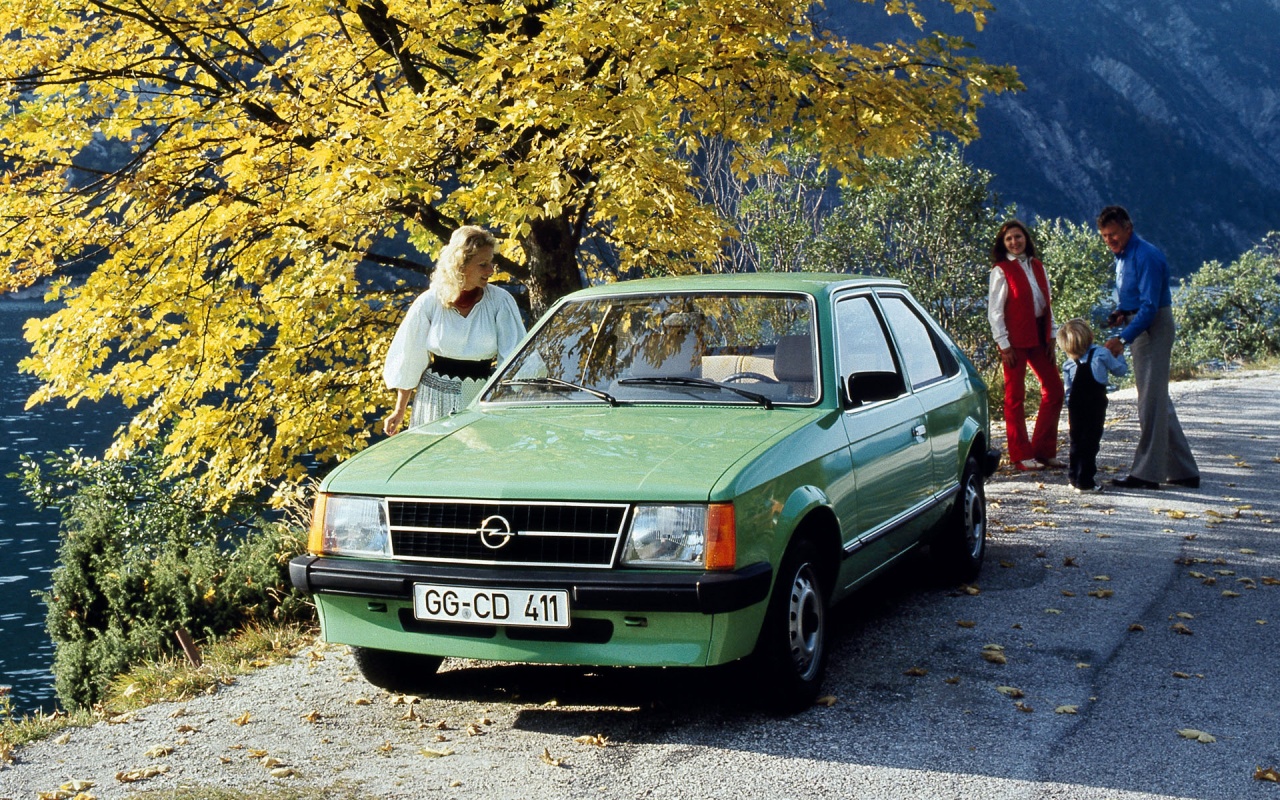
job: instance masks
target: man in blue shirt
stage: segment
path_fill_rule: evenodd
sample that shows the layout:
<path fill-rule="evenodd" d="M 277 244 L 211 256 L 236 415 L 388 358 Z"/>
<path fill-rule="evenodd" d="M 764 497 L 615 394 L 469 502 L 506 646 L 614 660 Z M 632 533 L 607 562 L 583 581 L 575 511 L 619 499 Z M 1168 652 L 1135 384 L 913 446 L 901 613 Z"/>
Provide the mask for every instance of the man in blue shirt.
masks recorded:
<path fill-rule="evenodd" d="M 1111 480 L 1118 487 L 1136 489 L 1159 489 L 1161 481 L 1187 488 L 1198 488 L 1200 484 L 1199 470 L 1177 417 L 1168 389 L 1174 329 L 1168 268 L 1164 254 L 1153 245 L 1134 234 L 1132 221 L 1123 206 L 1107 206 L 1099 215 L 1097 223 L 1100 235 L 1115 256 L 1118 307 L 1107 324 L 1124 326 L 1118 335 L 1104 344 L 1115 355 L 1121 355 L 1126 344 L 1130 346 L 1137 390 L 1140 435 L 1129 476 Z"/>

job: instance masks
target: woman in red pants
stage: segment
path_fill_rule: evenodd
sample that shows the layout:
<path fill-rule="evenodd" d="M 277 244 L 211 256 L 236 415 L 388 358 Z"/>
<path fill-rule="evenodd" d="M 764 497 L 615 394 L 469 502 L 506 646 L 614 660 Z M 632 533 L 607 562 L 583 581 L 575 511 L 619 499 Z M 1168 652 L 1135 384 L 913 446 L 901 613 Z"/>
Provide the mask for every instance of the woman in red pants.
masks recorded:
<path fill-rule="evenodd" d="M 993 267 L 990 274 L 988 314 L 993 334 L 1000 349 L 1004 381 L 1004 411 L 1010 460 L 1018 470 L 1032 471 L 1066 466 L 1057 456 L 1058 424 L 1064 396 L 1063 384 L 1054 360 L 1055 334 L 1047 273 L 1036 255 L 1034 243 L 1026 226 L 1018 220 L 1010 220 L 1001 226 L 992 247 Z M 1028 364 L 1041 384 L 1041 401 L 1033 433 L 1029 440 L 1025 416 L 1025 377 Z"/>

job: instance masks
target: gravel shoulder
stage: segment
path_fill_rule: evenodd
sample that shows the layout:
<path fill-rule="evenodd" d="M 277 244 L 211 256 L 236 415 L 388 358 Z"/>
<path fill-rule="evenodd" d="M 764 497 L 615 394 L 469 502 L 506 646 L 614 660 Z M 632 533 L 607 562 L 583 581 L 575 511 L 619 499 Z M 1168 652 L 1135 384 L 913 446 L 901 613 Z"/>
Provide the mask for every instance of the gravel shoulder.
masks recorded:
<path fill-rule="evenodd" d="M 967 591 L 934 583 L 914 560 L 838 607 L 826 690 L 833 702 L 784 719 L 754 711 L 747 696 L 725 692 L 722 671 L 587 669 L 447 661 L 432 697 L 410 698 L 376 690 L 360 679 L 346 647 L 318 643 L 284 664 L 256 672 L 197 700 L 151 706 L 116 724 L 103 723 L 21 748 L 12 766 L 0 768 L 0 798 L 31 798 L 74 780 L 93 782 L 88 793 L 103 800 L 180 787 L 235 788 L 252 795 L 287 789 L 308 797 L 450 798 L 737 797 L 1231 798 L 1280 800 L 1280 784 L 1254 779 L 1256 769 L 1280 769 L 1280 669 L 1279 423 L 1280 372 L 1253 372 L 1172 386 L 1176 406 L 1205 476 L 1200 491 L 1071 493 L 1063 473 L 1019 474 L 1003 470 L 988 484 L 992 537 L 982 577 Z M 1105 476 L 1125 473 L 1137 431 L 1132 391 L 1114 393 L 1100 461 Z M 159 770 L 143 781 L 120 782 L 117 772 Z M 983 647 L 1002 646 L 1006 664 L 983 660 Z M 1196 741 L 1178 733 L 1192 728 L 1210 734 L 1214 741 Z"/>

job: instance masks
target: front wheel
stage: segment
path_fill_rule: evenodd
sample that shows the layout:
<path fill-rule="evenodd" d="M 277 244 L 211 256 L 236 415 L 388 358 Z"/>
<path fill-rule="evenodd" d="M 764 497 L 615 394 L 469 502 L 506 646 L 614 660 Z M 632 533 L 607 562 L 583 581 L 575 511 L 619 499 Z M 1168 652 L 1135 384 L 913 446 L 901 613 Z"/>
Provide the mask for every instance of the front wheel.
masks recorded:
<path fill-rule="evenodd" d="M 399 693 L 410 693 L 425 688 L 431 683 L 443 661 L 443 657 L 351 646 L 356 665 L 367 682 L 376 687 Z"/>
<path fill-rule="evenodd" d="M 985 555 L 987 524 L 985 493 L 982 475 L 976 458 L 970 454 L 966 461 L 955 503 L 938 537 L 931 548 L 937 564 L 947 577 L 962 581 L 972 580 L 979 574 Z"/>
<path fill-rule="evenodd" d="M 800 541 L 790 548 L 780 568 L 757 645 L 756 656 L 768 680 L 765 690 L 766 704 L 776 710 L 788 713 L 799 711 L 812 705 L 820 689 L 828 654 L 826 618 L 828 593 L 818 568 L 818 549 L 809 541 Z"/>

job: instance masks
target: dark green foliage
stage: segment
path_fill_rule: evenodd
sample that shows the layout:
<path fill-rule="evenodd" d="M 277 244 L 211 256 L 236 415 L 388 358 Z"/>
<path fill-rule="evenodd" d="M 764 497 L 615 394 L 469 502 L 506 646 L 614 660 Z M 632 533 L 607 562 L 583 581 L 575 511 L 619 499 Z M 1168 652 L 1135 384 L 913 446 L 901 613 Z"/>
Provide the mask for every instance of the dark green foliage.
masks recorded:
<path fill-rule="evenodd" d="M 1227 363 L 1254 360 L 1280 355 L 1280 232 L 1272 232 L 1258 245 L 1226 267 L 1215 261 L 1206 263 L 1179 288 L 1174 297 L 1174 313 L 1179 332 L 1179 346 L 1175 351 L 1175 365 L 1184 368 L 1211 362 Z"/>
<path fill-rule="evenodd" d="M 47 627 L 55 646 L 55 687 L 60 701 L 67 706 L 88 706 L 98 701 L 110 678 L 140 659 L 166 656 L 181 652 L 173 633 L 183 627 L 197 639 L 217 637 L 256 620 L 292 621 L 310 616 L 310 605 L 288 585 L 287 561 L 305 547 L 305 531 L 283 522 L 266 522 L 246 505 L 221 514 L 203 508 L 193 478 L 163 476 L 165 460 L 148 452 L 122 461 L 90 459 L 72 451 L 40 462 L 24 457 L 23 488 L 38 505 L 56 507 L 62 512 L 61 543 L 50 591 L 41 595 L 48 606 Z"/>

